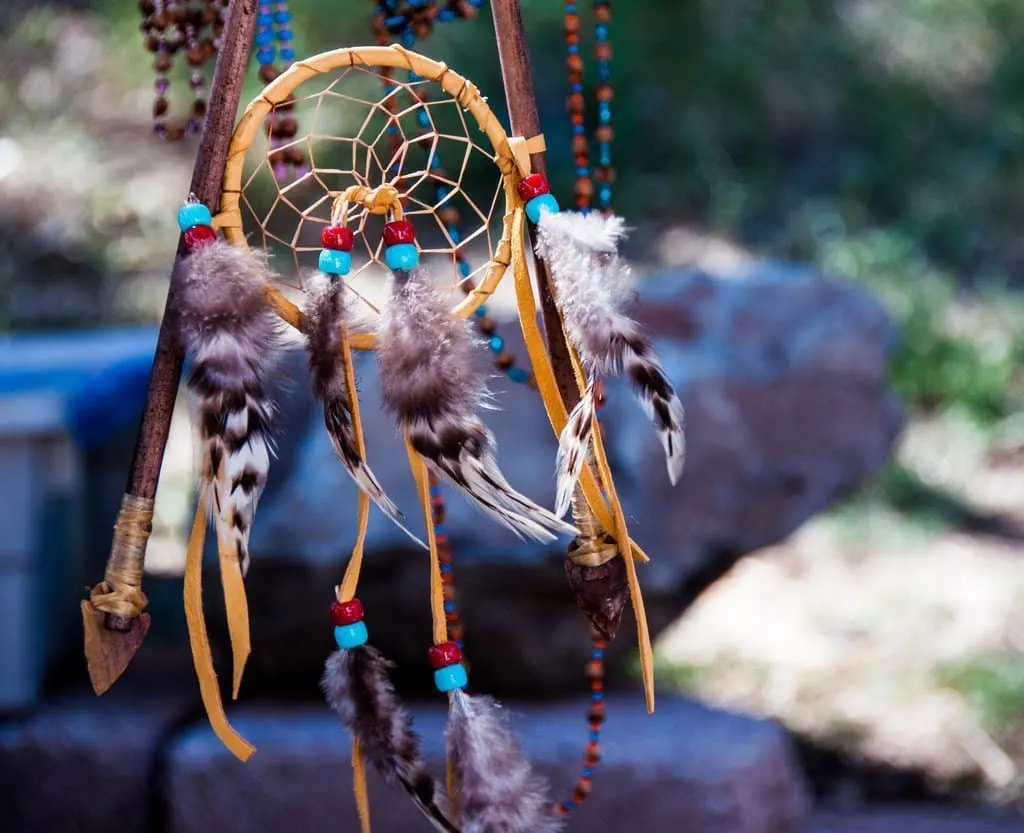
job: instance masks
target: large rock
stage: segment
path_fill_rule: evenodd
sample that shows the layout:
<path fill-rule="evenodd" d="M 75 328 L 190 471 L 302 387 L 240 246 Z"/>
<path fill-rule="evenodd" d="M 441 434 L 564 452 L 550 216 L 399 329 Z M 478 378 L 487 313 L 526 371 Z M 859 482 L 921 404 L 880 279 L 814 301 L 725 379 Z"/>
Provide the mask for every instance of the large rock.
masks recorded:
<path fill-rule="evenodd" d="M 681 484 L 670 487 L 656 436 L 624 386 L 612 384 L 604 418 L 609 452 L 634 536 L 653 558 L 641 572 L 653 634 L 657 634 L 742 555 L 778 541 L 881 467 L 902 424 L 901 407 L 885 388 L 884 373 L 892 326 L 878 303 L 864 291 L 797 266 L 753 262 L 744 273 L 723 280 L 694 270 L 655 274 L 644 281 L 635 315 L 647 326 L 688 411 L 688 460 Z M 250 574 L 254 643 L 247 686 L 312 690 L 331 640 L 326 610 L 354 536 L 355 490 L 331 452 L 318 416 L 305 395 L 303 356 L 290 358 L 282 463 L 274 471 L 253 532 L 254 567 Z M 550 549 L 518 542 L 512 534 L 487 519 L 449 491 L 447 528 L 456 552 L 459 595 L 476 685 L 506 695 L 532 695 L 577 687 L 587 652 L 586 628 L 567 587 L 560 564 L 566 541 Z M 430 642 L 427 558 L 374 509 L 361 591 L 374 643 L 397 661 L 410 680 L 430 682 L 423 649 Z M 498 378 L 493 385 L 501 410 L 485 415 L 499 440 L 501 463 L 512 483 L 543 504 L 552 504 L 555 441 L 537 395 Z M 417 504 L 403 449 L 393 425 L 381 417 L 376 371 L 372 356 L 361 356 L 358 367 L 370 462 L 387 490 L 419 529 Z M 620 659 L 633 645 L 627 622 L 609 657 Z M 518 356 L 524 355 L 512 321 L 501 329 Z"/>
<path fill-rule="evenodd" d="M 796 833 L 803 830 L 809 803 L 805 785 L 783 731 L 773 723 L 715 710 L 684 700 L 664 699 L 654 717 L 646 714 L 637 699 L 612 698 L 602 745 L 605 760 L 596 769 L 592 795 L 573 815 L 573 828 L 598 833 L 627 829 L 639 833 Z M 357 829 L 357 818 L 351 790 L 350 748 L 347 734 L 326 710 L 283 711 L 245 710 L 233 718 L 234 726 L 258 747 L 258 753 L 245 765 L 234 760 L 206 726 L 200 725 L 175 739 L 167 754 L 167 833 L 198 833 L 216 830 L 259 833 L 296 830 Z M 587 729 L 577 706 L 512 707 L 513 721 L 536 768 L 552 780 L 555 800 L 569 796 L 579 765 Z M 374 831 L 426 831 L 430 828 L 403 794 L 386 786 L 372 770 L 368 778 Z M 416 709 L 415 727 L 424 739 L 424 753 L 436 775 L 445 772 L 441 744 L 445 712 L 437 707 Z"/>

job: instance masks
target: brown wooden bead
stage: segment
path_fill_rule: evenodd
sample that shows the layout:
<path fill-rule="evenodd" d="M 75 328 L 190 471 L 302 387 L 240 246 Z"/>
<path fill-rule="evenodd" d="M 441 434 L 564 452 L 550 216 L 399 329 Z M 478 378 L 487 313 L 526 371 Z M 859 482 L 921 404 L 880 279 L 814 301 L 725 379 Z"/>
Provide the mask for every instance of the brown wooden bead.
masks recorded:
<path fill-rule="evenodd" d="M 154 53 L 158 51 L 160 43 L 160 39 L 154 35 L 149 35 L 145 41 L 147 50 Z"/>
<path fill-rule="evenodd" d="M 222 20 L 220 20 L 213 25 L 213 33 L 215 37 L 219 37 L 223 34 L 224 25 Z"/>
<path fill-rule="evenodd" d="M 205 55 L 202 48 L 199 44 L 197 44 L 190 47 L 186 53 L 186 61 L 189 66 L 193 68 L 201 67 L 205 60 Z"/>
<path fill-rule="evenodd" d="M 589 154 L 589 142 L 585 136 L 574 136 L 572 143 L 572 152 L 578 159 L 581 155 L 586 161 L 586 158 Z M 585 160 L 583 164 L 587 164 Z"/>
<path fill-rule="evenodd" d="M 515 357 L 507 351 L 502 351 L 495 359 L 495 363 L 498 368 L 502 370 L 507 370 L 515 365 Z"/>
<path fill-rule="evenodd" d="M 579 17 L 577 14 L 569 13 L 564 15 L 564 30 L 566 34 L 579 32 L 580 24 Z"/>
<path fill-rule="evenodd" d="M 459 17 L 465 20 L 472 20 L 478 15 L 478 8 L 474 6 L 467 0 L 458 0 L 456 6 L 456 10 Z"/>
<path fill-rule="evenodd" d="M 306 155 L 299 147 L 293 146 L 288 148 L 284 149 L 285 160 L 290 164 L 297 166 L 305 165 L 306 159 Z"/>
<path fill-rule="evenodd" d="M 459 214 L 458 210 L 452 207 L 444 207 L 438 213 L 439 218 L 444 224 L 454 226 L 458 224 L 459 220 Z"/>
<path fill-rule="evenodd" d="M 584 65 L 582 57 L 578 54 L 570 54 L 567 58 L 567 67 L 570 72 L 582 73 Z"/>
<path fill-rule="evenodd" d="M 451 641 L 462 641 L 464 634 L 464 629 L 461 623 L 454 623 L 448 627 L 448 636 Z"/>
<path fill-rule="evenodd" d="M 606 41 L 603 41 L 596 44 L 595 49 L 595 55 L 598 60 L 610 60 L 612 57 L 612 47 L 610 43 Z"/>
<path fill-rule="evenodd" d="M 582 197 L 592 197 L 594 189 L 593 184 L 588 178 L 581 178 L 577 180 L 575 188 L 575 195 Z"/>
<path fill-rule="evenodd" d="M 432 29 L 432 25 L 429 19 L 420 18 L 412 24 L 412 31 L 418 39 L 426 39 L 430 36 Z"/>
<path fill-rule="evenodd" d="M 203 25 L 209 25 L 218 19 L 218 13 L 216 9 L 208 6 L 203 9 L 201 15 L 201 21 Z"/>
<path fill-rule="evenodd" d="M 152 15 L 155 10 L 155 4 L 153 0 L 139 0 L 138 7 L 140 11 L 143 15 Z"/>
<path fill-rule="evenodd" d="M 166 22 L 170 25 L 172 25 L 184 22 L 184 12 L 177 8 L 173 7 L 171 8 L 166 8 L 163 12 Z"/>
<path fill-rule="evenodd" d="M 585 105 L 584 97 L 582 93 L 571 93 L 567 100 L 567 107 L 571 113 L 583 113 Z"/>
<path fill-rule="evenodd" d="M 172 63 L 171 57 L 166 54 L 159 54 L 154 61 L 154 69 L 160 73 L 166 73 L 171 69 Z"/>
<path fill-rule="evenodd" d="M 487 316 L 477 319 L 478 330 L 486 335 L 492 335 L 497 329 L 495 322 Z"/>
<path fill-rule="evenodd" d="M 273 130 L 275 136 L 287 139 L 294 137 L 298 131 L 298 121 L 293 115 L 286 115 L 279 118 Z"/>
<path fill-rule="evenodd" d="M 610 126 L 606 125 L 600 125 L 595 131 L 595 136 L 599 142 L 609 143 L 613 140 L 614 132 Z"/>
<path fill-rule="evenodd" d="M 442 596 L 445 602 L 452 602 L 455 598 L 455 588 L 451 583 L 446 584 L 442 583 Z"/>
<path fill-rule="evenodd" d="M 596 702 L 592 702 L 588 711 L 588 719 L 591 724 L 600 724 L 604 722 L 606 713 L 604 701 L 598 701 Z"/>
<path fill-rule="evenodd" d="M 278 149 L 270 152 L 268 155 L 268 160 L 271 165 L 286 164 L 285 153 L 283 150 Z"/>
<path fill-rule="evenodd" d="M 597 86 L 596 92 L 596 96 L 599 101 L 610 101 L 614 100 L 614 89 L 610 84 L 602 83 Z"/>
<path fill-rule="evenodd" d="M 272 64 L 265 64 L 260 67 L 259 74 L 260 80 L 269 85 L 281 72 Z"/>
<path fill-rule="evenodd" d="M 158 97 L 154 100 L 153 107 L 153 116 L 158 117 L 166 114 L 168 107 L 168 102 L 166 98 L 162 97 Z"/>
<path fill-rule="evenodd" d="M 386 33 L 385 16 L 383 13 L 375 13 L 371 19 L 371 26 L 375 34 Z"/>
<path fill-rule="evenodd" d="M 150 24 L 154 30 L 163 31 L 167 28 L 167 18 L 161 14 L 156 14 L 150 19 Z"/>
<path fill-rule="evenodd" d="M 592 781 L 588 778 L 581 778 L 577 783 L 574 791 L 573 798 L 578 801 L 585 799 L 592 792 Z"/>
<path fill-rule="evenodd" d="M 604 670 L 603 663 L 599 660 L 591 660 L 586 667 L 586 677 L 590 682 L 603 680 L 604 675 Z"/>
<path fill-rule="evenodd" d="M 565 41 L 568 46 L 578 45 L 580 40 L 578 34 L 565 34 Z"/>
<path fill-rule="evenodd" d="M 216 46 L 213 40 L 209 38 L 205 38 L 199 43 L 202 49 L 205 57 L 209 58 L 215 56 L 217 52 Z"/>
<path fill-rule="evenodd" d="M 201 118 L 206 115 L 207 105 L 203 99 L 197 99 L 193 102 L 192 111 L 196 117 Z"/>
<path fill-rule="evenodd" d="M 175 126 L 173 127 L 167 127 L 165 134 L 166 138 L 171 141 L 179 141 L 185 136 L 185 128 L 181 126 Z"/>
<path fill-rule="evenodd" d="M 608 22 L 611 18 L 611 9 L 609 4 L 603 3 L 595 3 L 593 9 L 594 17 L 597 22 Z"/>

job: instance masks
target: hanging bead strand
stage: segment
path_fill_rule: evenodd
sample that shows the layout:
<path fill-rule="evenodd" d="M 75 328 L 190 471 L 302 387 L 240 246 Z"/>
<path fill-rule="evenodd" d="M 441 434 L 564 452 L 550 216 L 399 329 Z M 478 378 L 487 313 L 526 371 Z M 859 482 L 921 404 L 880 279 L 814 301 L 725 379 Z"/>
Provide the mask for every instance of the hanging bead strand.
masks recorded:
<path fill-rule="evenodd" d="M 595 178 L 598 185 L 598 208 L 606 214 L 611 212 L 612 190 L 615 180 L 615 173 L 612 167 L 611 146 L 614 136 L 612 125 L 612 103 L 615 96 L 611 81 L 611 71 L 612 49 L 610 38 L 611 4 L 610 0 L 594 0 L 596 73 L 597 77 L 596 96 L 598 104 L 598 125 L 595 131 L 598 147 L 598 161 L 595 171 Z"/>

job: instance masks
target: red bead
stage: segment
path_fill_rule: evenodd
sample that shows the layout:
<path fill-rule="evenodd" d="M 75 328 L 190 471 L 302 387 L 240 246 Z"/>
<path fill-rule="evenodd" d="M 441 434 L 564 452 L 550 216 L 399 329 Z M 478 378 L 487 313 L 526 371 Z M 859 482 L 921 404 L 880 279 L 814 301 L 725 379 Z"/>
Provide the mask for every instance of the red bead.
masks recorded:
<path fill-rule="evenodd" d="M 388 246 L 405 243 L 411 243 L 415 242 L 415 231 L 411 222 L 403 220 L 389 222 L 384 225 L 383 234 L 384 244 Z"/>
<path fill-rule="evenodd" d="M 431 647 L 428 652 L 429 659 L 431 664 L 434 669 L 439 669 L 459 663 L 462 659 L 462 653 L 458 646 L 455 642 L 449 641 Z"/>
<path fill-rule="evenodd" d="M 203 225 L 199 225 L 191 227 L 184 232 L 184 239 L 187 250 L 192 251 L 206 245 L 209 245 L 217 240 L 217 235 L 215 230 L 211 226 Z"/>
<path fill-rule="evenodd" d="M 362 620 L 364 615 L 363 605 L 359 599 L 354 598 L 346 602 L 333 602 L 331 609 L 332 618 L 335 625 L 342 626 L 352 624 Z"/>
<path fill-rule="evenodd" d="M 346 251 L 351 251 L 354 243 L 354 234 L 349 228 L 342 226 L 329 226 L 322 231 L 321 238 L 321 244 L 323 248 L 328 249 Z"/>
<path fill-rule="evenodd" d="M 544 175 L 538 173 L 534 173 L 526 176 L 519 182 L 517 188 L 520 197 L 525 203 L 537 196 L 550 193 L 548 181 Z"/>

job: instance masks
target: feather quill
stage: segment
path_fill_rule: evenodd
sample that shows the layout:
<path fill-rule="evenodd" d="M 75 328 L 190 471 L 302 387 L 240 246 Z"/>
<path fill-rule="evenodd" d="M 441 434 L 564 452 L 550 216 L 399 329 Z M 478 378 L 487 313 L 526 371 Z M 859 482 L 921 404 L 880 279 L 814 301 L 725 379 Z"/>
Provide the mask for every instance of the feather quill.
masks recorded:
<path fill-rule="evenodd" d="M 387 783 L 404 789 L 436 829 L 448 833 L 459 833 L 459 828 L 452 822 L 450 805 L 443 786 L 428 773 L 420 754 L 419 739 L 412 729 L 411 716 L 398 700 L 388 674 L 390 663 L 374 648 L 365 645 L 353 649 L 336 651 L 327 659 L 322 685 L 328 703 L 357 741 L 366 759 L 384 778 Z"/>
<path fill-rule="evenodd" d="M 596 376 L 626 376 L 637 400 L 655 428 L 665 452 L 669 480 L 675 486 L 681 474 L 685 458 L 684 411 L 680 401 L 641 326 L 621 311 L 632 294 L 630 269 L 617 250 L 626 230 L 622 218 L 594 213 L 560 212 L 543 214 L 538 227 L 537 252 L 550 268 L 567 336 L 577 351 L 590 381 Z M 569 508 L 563 496 L 570 493 L 579 475 L 578 450 L 588 448 L 594 420 L 594 397 L 589 396 L 578 405 L 559 439 L 558 485 L 560 516 Z"/>
<path fill-rule="evenodd" d="M 448 758 L 454 767 L 458 793 L 459 818 L 463 833 L 556 833 L 561 827 L 560 820 L 554 815 L 547 782 L 535 774 L 513 734 L 499 705 L 489 697 L 472 697 L 459 690 L 452 694 L 445 739 Z"/>
<path fill-rule="evenodd" d="M 468 321 L 453 315 L 423 269 L 394 272 L 392 291 L 381 313 L 378 356 L 384 405 L 394 414 L 416 452 L 422 456 L 434 473 L 449 480 L 475 505 L 522 537 L 548 543 L 556 538 L 555 533 L 578 534 L 578 530 L 514 490 L 497 467 L 494 437 L 475 413 L 485 400 L 483 378 L 475 364 L 474 341 Z"/>
<path fill-rule="evenodd" d="M 336 455 L 357 486 L 401 529 L 423 548 L 427 546 L 401 523 L 403 514 L 387 496 L 376 477 L 360 453 L 354 430 L 351 400 L 358 392 L 349 390 L 342 346 L 343 329 L 348 326 L 350 317 L 345 305 L 343 281 L 318 276 L 309 280 L 303 320 L 303 332 L 307 336 L 310 369 L 314 394 L 323 407 L 324 423 Z"/>
<path fill-rule="evenodd" d="M 201 483 L 219 534 L 235 545 L 243 576 L 249 565 L 249 535 L 257 504 L 265 486 L 272 452 L 270 428 L 275 407 L 266 392 L 266 382 L 280 344 L 279 322 L 265 300 L 263 286 L 271 274 L 264 261 L 253 252 L 221 240 L 197 249 L 176 263 L 173 279 L 179 303 L 177 320 L 180 340 L 193 361 L 187 384 L 193 394 L 202 449 Z"/>

